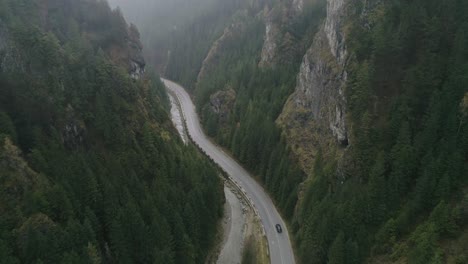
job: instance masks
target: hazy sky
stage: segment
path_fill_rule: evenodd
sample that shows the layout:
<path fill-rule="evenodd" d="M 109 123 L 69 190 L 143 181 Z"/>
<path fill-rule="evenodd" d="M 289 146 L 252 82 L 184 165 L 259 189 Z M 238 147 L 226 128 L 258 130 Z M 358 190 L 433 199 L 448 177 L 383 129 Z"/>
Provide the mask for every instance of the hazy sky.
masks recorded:
<path fill-rule="evenodd" d="M 209 7 L 210 4 L 220 0 L 107 0 L 113 8 L 118 6 L 121 8 L 127 18 L 132 22 L 139 24 L 143 23 L 143 20 L 147 20 L 150 16 L 156 20 L 165 20 L 163 19 L 174 20 L 185 18 L 191 14 L 197 13 Z M 229 0 L 221 0 L 224 1 L 231 1 Z"/>
<path fill-rule="evenodd" d="M 140 31 L 143 42 L 149 42 L 149 39 L 156 39 L 165 38 L 167 34 L 176 29 L 193 21 L 194 18 L 202 16 L 211 9 L 218 7 L 224 3 L 234 2 L 239 0 L 107 0 L 113 8 L 119 6 L 128 22 L 135 24 Z"/>

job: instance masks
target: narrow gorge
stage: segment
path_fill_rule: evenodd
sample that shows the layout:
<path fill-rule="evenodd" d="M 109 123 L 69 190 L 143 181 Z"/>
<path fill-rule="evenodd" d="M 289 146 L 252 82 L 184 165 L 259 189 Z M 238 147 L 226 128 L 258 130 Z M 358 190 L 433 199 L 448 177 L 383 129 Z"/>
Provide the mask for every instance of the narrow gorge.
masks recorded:
<path fill-rule="evenodd" d="M 152 263 L 161 264 L 234 263 L 284 264 L 435 263 L 468 264 L 468 26 L 468 0 L 65 0 L 0 0 L 0 263 L 90 263 Z"/>

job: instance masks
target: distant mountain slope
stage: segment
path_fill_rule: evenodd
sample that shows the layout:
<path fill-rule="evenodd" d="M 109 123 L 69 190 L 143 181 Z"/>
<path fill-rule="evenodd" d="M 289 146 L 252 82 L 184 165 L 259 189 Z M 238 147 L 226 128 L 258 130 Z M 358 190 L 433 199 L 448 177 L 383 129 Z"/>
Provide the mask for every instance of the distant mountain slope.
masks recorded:
<path fill-rule="evenodd" d="M 142 57 L 138 31 L 133 26 L 129 27 L 119 12 L 111 10 L 105 1 L 85 0 L 0 0 L 0 263 L 202 263 L 212 245 L 217 222 L 222 212 L 223 188 L 215 170 L 193 147 L 183 146 L 168 118 L 166 107 L 168 103 L 163 85 L 156 75 L 144 73 L 145 63 Z"/>

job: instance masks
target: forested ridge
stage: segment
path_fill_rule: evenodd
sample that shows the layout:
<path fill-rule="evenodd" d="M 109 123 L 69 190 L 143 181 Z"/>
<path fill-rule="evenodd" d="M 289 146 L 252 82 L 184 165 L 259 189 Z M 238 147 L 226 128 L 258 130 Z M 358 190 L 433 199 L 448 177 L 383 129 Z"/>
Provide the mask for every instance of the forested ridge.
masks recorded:
<path fill-rule="evenodd" d="M 358 263 L 369 257 L 371 262 L 444 263 L 465 263 L 468 259 L 468 233 L 466 224 L 468 219 L 468 130 L 467 101 L 468 95 L 466 70 L 468 59 L 466 50 L 467 38 L 468 5 L 465 1 L 451 0 L 447 1 L 387 1 L 377 2 L 368 21 L 372 25 L 369 31 L 357 17 L 351 17 L 352 28 L 349 45 L 354 56 L 350 64 L 350 78 L 347 85 L 347 97 L 349 105 L 349 118 L 354 126 L 351 140 L 350 159 L 346 163 L 346 182 L 342 186 L 336 185 L 334 192 L 322 193 L 326 180 L 334 177 L 330 175 L 333 165 L 321 159 L 315 163 L 316 183 L 311 184 L 304 209 L 311 225 L 315 224 L 322 226 L 312 231 L 309 226 L 304 241 L 317 245 L 326 245 L 328 261 L 335 263 Z M 326 257 L 319 248 L 311 255 Z M 304 242 L 304 252 L 312 252 L 308 246 Z M 358 9 L 363 7 L 358 2 L 352 7 Z M 319 218 L 320 212 L 327 213 Z"/>
<path fill-rule="evenodd" d="M 144 74 L 137 28 L 127 25 L 120 11 L 110 9 L 106 1 L 92 0 L 0 0 L 0 263 L 203 263 L 212 246 L 218 220 L 222 213 L 223 191 L 216 170 L 193 147 L 184 145 L 178 137 L 168 117 L 168 102 L 163 85 L 154 73 Z"/>
<path fill-rule="evenodd" d="M 225 27 L 230 23 L 232 15 L 248 2 L 247 0 L 231 0 L 227 1 L 209 0 L 198 0 L 194 1 L 178 0 L 167 1 L 163 0 L 138 0 L 134 1 L 120 0 L 108 0 L 112 5 L 123 9 L 127 17 L 136 24 L 142 33 L 142 41 L 146 48 L 144 52 L 148 61 L 167 77 L 178 81 L 188 88 L 192 88 L 202 62 L 212 43 L 222 34 Z"/>
<path fill-rule="evenodd" d="M 197 49 L 186 49 L 180 53 L 199 59 L 198 63 L 177 64 L 177 68 L 170 69 L 166 74 L 193 87 L 197 106 L 207 133 L 232 152 L 264 184 L 291 225 L 296 245 L 295 250 L 300 263 L 466 263 L 468 259 L 468 234 L 466 225 L 468 218 L 468 169 L 467 160 L 468 140 L 467 41 L 468 5 L 462 0 L 434 1 L 430 0 L 402 1 L 391 0 L 371 1 L 350 0 L 345 2 L 346 15 L 343 16 L 347 50 L 345 96 L 347 103 L 346 118 L 349 128 L 349 145 L 339 145 L 338 150 L 342 155 L 333 156 L 328 149 L 317 149 L 311 171 L 303 171 L 291 153 L 291 148 L 281 129 L 275 123 L 288 96 L 293 92 L 300 62 L 294 59 L 280 63 L 274 67 L 259 67 L 265 29 L 260 10 L 236 14 L 226 29 L 229 33 L 218 48 L 211 65 L 202 65 L 201 59 L 208 51 Z M 310 40 L 324 22 L 326 1 L 330 9 L 332 0 L 324 1 L 302 1 L 313 4 L 300 15 L 280 28 L 298 42 L 310 45 Z M 189 40 L 180 36 L 178 48 L 188 43 L 206 43 L 206 38 L 190 35 Z M 273 10 L 282 10 L 282 4 L 296 1 L 272 1 Z M 181 74 L 193 71 L 196 65 L 207 74 Z M 289 52 L 288 45 L 281 47 L 280 55 Z M 322 131 L 316 135 L 321 140 L 321 133 L 326 134 L 330 131 Z"/>
<path fill-rule="evenodd" d="M 301 263 L 348 263 L 404 261 L 410 263 L 463 263 L 467 261 L 466 251 L 468 244 L 466 227 L 467 213 L 467 157 L 468 143 L 465 69 L 467 62 L 465 48 L 466 17 L 467 5 L 459 1 L 402 3 L 385 0 L 373 13 L 372 27 L 369 31 L 358 18 L 351 17 L 350 51 L 355 54 L 350 64 L 347 98 L 349 103 L 349 119 L 353 125 L 350 145 L 339 168 L 335 160 L 321 157 L 320 150 L 315 162 L 311 180 L 305 186 L 301 204 L 297 207 L 299 184 L 305 179 L 303 174 L 290 156 L 287 145 L 274 123 L 295 80 L 295 68 L 282 65 L 272 69 L 259 69 L 257 65 L 260 47 L 250 49 L 259 33 L 249 34 L 248 30 L 221 54 L 214 71 L 197 84 L 195 93 L 207 132 L 233 151 L 236 156 L 262 180 L 292 224 L 298 247 L 296 251 Z M 212 110 L 208 95 L 227 86 L 235 88 L 237 97 L 227 127 Z M 359 1 L 354 1 L 355 13 L 360 12 Z M 455 240 L 450 244 L 442 241 Z"/>

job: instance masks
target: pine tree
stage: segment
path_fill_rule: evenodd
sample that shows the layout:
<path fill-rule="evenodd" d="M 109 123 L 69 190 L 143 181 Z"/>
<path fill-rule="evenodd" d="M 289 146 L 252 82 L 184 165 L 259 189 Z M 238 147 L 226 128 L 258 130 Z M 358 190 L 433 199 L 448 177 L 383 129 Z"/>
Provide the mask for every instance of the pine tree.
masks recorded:
<path fill-rule="evenodd" d="M 346 251 L 345 250 L 345 239 L 344 234 L 343 232 L 339 232 L 329 249 L 328 256 L 328 264 L 344 264 L 345 262 Z"/>

